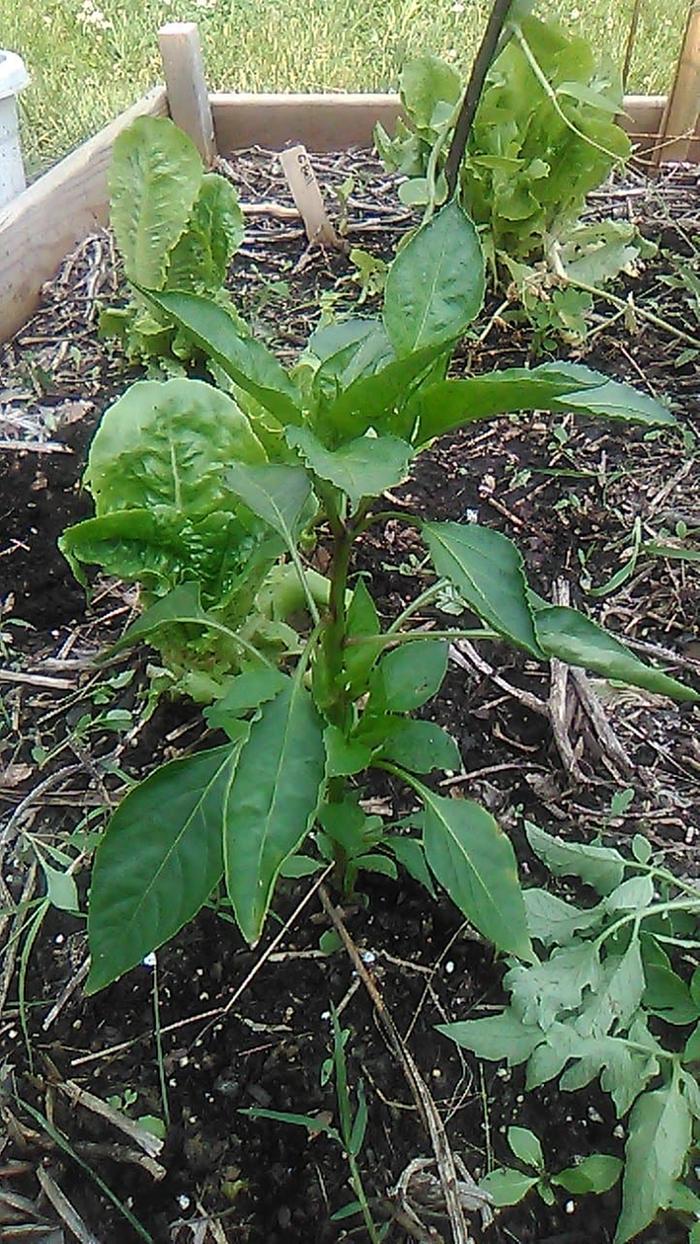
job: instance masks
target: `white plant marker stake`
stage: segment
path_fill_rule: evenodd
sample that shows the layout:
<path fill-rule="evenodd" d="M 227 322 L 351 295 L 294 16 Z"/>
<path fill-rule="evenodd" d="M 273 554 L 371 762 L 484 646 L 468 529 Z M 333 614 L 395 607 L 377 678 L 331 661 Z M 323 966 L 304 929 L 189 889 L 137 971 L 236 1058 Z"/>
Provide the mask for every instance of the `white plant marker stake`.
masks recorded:
<path fill-rule="evenodd" d="M 338 247 L 339 243 L 335 230 L 327 214 L 322 195 L 306 149 L 303 145 L 298 144 L 288 148 L 280 154 L 280 162 L 297 208 L 304 222 L 309 243 Z"/>

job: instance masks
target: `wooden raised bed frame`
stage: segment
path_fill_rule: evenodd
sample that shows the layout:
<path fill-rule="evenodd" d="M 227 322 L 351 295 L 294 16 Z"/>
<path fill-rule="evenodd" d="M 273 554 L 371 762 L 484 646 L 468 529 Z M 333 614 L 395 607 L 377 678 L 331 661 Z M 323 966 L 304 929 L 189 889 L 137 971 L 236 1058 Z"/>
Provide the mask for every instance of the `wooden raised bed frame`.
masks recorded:
<path fill-rule="evenodd" d="M 278 151 L 290 142 L 302 143 L 311 151 L 329 151 L 371 145 L 374 125 L 378 121 L 391 130 L 400 112 L 399 96 L 387 94 L 209 94 L 206 89 L 198 31 L 194 23 L 176 23 L 162 28 L 159 38 L 167 86 L 154 89 L 30 186 L 0 213 L 0 342 L 8 339 L 29 319 L 39 301 L 43 284 L 52 277 L 60 263 L 92 230 L 105 224 L 108 217 L 107 173 L 114 139 L 139 116 L 169 116 L 191 135 L 207 163 L 218 153 L 229 155 L 237 149 L 257 145 Z M 638 152 L 652 167 L 670 158 L 700 164 L 700 2 L 696 1 L 691 6 L 671 96 L 626 96 L 621 123 L 633 139 Z"/>

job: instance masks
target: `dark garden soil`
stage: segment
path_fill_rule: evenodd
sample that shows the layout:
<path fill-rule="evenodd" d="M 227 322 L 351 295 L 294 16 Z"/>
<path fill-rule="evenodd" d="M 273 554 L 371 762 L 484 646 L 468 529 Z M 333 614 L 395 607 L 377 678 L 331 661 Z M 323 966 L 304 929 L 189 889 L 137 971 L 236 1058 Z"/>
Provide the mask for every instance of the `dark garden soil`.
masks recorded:
<path fill-rule="evenodd" d="M 0 1142 L 0 1219 L 7 1240 L 72 1240 L 61 1190 L 99 1244 L 151 1239 L 159 1244 L 290 1244 L 367 1238 L 356 1217 L 332 1224 L 330 1215 L 352 1199 L 343 1158 L 326 1137 L 239 1113 L 245 1107 L 333 1115 L 333 1091 L 321 1087 L 320 1068 L 329 1051 L 331 1002 L 343 1013 L 351 1087 L 363 1080 L 369 1105 L 369 1134 L 358 1161 L 378 1219 L 391 1215 L 389 1194 L 414 1159 L 432 1156 L 405 1079 L 378 1026 L 372 1002 L 345 953 L 321 954 L 318 939 L 329 927 L 316 893 L 294 918 L 310 880 L 282 885 L 262 945 L 248 950 L 223 910 L 207 909 L 157 956 L 157 970 L 145 965 L 92 999 L 82 995 L 87 953 L 83 921 L 52 905 L 40 921 L 43 880 L 32 861 L 28 834 L 60 849 L 67 839 L 84 854 L 76 875 L 84 909 L 89 855 L 125 780 L 200 745 L 206 733 L 193 705 L 149 697 L 148 651 L 98 671 L 92 662 L 134 615 L 135 594 L 108 580 L 94 582 L 89 604 L 55 546 L 62 529 L 91 512 L 79 481 L 96 421 L 131 377 L 120 357 L 96 337 L 96 306 L 116 293 L 115 263 L 108 234 L 89 238 L 46 291 L 40 311 L 0 355 L 0 790 L 4 871 L 0 895 L 0 1103 L 7 1134 Z M 654 554 L 646 545 L 679 545 L 678 532 L 700 530 L 699 353 L 630 311 L 626 322 L 601 303 L 587 347 L 560 351 L 674 402 L 682 431 L 648 433 L 562 417 L 517 418 L 442 440 L 427 453 L 391 503 L 441 518 L 477 517 L 518 540 L 534 586 L 544 595 L 571 585 L 572 599 L 653 660 L 693 683 L 700 675 L 697 561 Z M 696 875 L 700 810 L 699 710 L 590 679 L 585 687 L 603 704 L 608 734 L 593 725 L 578 684 L 570 678 L 563 697 L 551 696 L 551 672 L 495 645 L 455 652 L 448 679 L 427 711 L 459 740 L 465 772 L 441 781 L 446 791 L 482 800 L 514 837 L 525 874 L 536 871 L 521 829 L 524 816 L 561 835 L 588 837 L 604 828 L 614 841 L 643 831 L 676 869 Z M 445 1121 L 451 1144 L 474 1176 L 508 1157 L 503 1133 L 515 1122 L 538 1133 L 552 1171 L 593 1150 L 622 1153 L 625 1132 L 597 1087 L 569 1095 L 543 1090 L 524 1097 L 522 1073 L 465 1057 L 434 1026 L 502 1004 L 499 965 L 445 899 L 435 902 L 405 876 L 367 882 L 367 901 L 343 913 L 348 928 Z M 308 249 L 276 166 L 267 152 L 249 152 L 230 167 L 245 201 L 269 207 L 250 214 L 245 246 L 234 266 L 231 289 L 258 334 L 291 359 L 318 317 L 347 311 L 359 294 L 347 256 Z M 625 284 L 640 305 L 698 338 L 700 306 L 674 282 L 700 236 L 697 173 L 679 170 L 649 185 L 638 174 L 593 196 L 591 212 L 635 219 L 662 250 Z M 350 245 L 387 256 L 409 219 L 373 157 L 363 153 L 314 161 L 333 215 Z M 619 1193 L 545 1205 L 534 1194 L 483 1233 L 477 1212 L 469 1218 L 475 1240 L 576 1244 L 612 1241 Z M 424 586 L 423 550 L 411 530 L 391 522 L 366 537 L 354 569 L 368 574 L 387 620 Z M 486 313 L 455 366 L 482 371 L 529 360 L 527 329 Z M 171 1119 L 163 1152 L 149 1156 L 114 1121 L 166 1113 Z M 410 795 L 385 779 L 364 792 L 370 804 L 400 816 L 411 809 Z M 642 1238 L 670 1244 L 688 1235 L 670 1220 Z M 630 786 L 636 795 L 624 816 L 609 820 L 611 796 Z M 444 628 L 454 621 L 447 599 L 418 619 Z M 125 1112 L 106 1119 L 81 1092 L 116 1101 Z M 626 565 L 629 572 L 607 595 L 587 595 Z M 281 929 L 279 944 L 256 973 L 260 957 Z M 394 1220 L 387 1239 L 411 1239 Z M 445 1220 L 425 1218 L 448 1237 Z"/>

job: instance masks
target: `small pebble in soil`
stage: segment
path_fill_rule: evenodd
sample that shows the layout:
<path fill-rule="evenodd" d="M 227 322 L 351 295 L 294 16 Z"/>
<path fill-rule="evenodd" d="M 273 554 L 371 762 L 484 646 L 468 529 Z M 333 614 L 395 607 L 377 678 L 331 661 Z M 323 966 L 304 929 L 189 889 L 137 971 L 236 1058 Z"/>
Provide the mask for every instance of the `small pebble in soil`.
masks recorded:
<path fill-rule="evenodd" d="M 504 1080 L 509 1080 L 511 1077 L 511 1073 L 509 1069 L 505 1067 L 501 1067 L 497 1069 L 496 1076 Z"/>
<path fill-rule="evenodd" d="M 156 968 L 156 954 L 152 952 L 145 956 L 142 962 L 142 966 L 149 968 Z"/>
<path fill-rule="evenodd" d="M 376 960 L 376 956 L 374 952 L 369 950 L 361 951 L 361 958 L 364 964 L 373 964 Z"/>
<path fill-rule="evenodd" d="M 189 1059 L 187 1055 L 185 1055 L 179 1059 L 179 1066 L 184 1068 L 188 1066 L 189 1062 Z"/>
<path fill-rule="evenodd" d="M 445 972 L 448 974 L 452 974 L 455 969 L 455 965 L 453 961 L 448 961 L 445 965 Z"/>
<path fill-rule="evenodd" d="M 592 1122 L 599 1123 L 603 1123 L 603 1117 L 595 1108 L 591 1106 L 587 1110 L 588 1117 Z"/>
<path fill-rule="evenodd" d="M 55 937 L 53 942 L 57 945 L 62 945 L 65 940 L 64 935 L 59 933 Z"/>
<path fill-rule="evenodd" d="M 623 1124 L 618 1124 L 613 1130 L 613 1136 L 618 1139 L 624 1139 L 625 1135 L 625 1130 Z"/>
<path fill-rule="evenodd" d="M 442 1074 L 441 1070 L 438 1068 L 434 1068 L 431 1073 L 432 1077 L 435 1079 L 441 1078 Z"/>
<path fill-rule="evenodd" d="M 575 1211 L 575 1203 L 570 1200 L 565 1203 L 565 1213 L 569 1215 L 573 1214 Z"/>
<path fill-rule="evenodd" d="M 189 1197 L 184 1194 L 180 1194 L 177 1199 L 179 1207 L 182 1211 L 186 1211 L 191 1205 L 191 1201 Z"/>

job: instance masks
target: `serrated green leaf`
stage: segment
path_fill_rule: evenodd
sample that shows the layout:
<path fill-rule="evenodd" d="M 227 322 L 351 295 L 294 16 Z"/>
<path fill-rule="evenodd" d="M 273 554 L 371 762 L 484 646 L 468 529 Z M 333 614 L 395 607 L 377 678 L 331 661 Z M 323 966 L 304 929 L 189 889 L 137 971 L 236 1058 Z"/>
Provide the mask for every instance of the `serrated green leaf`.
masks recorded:
<path fill-rule="evenodd" d="M 434 900 L 437 896 L 431 876 L 428 870 L 421 841 L 405 836 L 390 836 L 384 839 L 383 845 L 390 849 L 397 860 L 406 870 L 413 879 L 419 882 L 429 893 Z"/>
<path fill-rule="evenodd" d="M 428 865 L 436 878 L 459 909 L 497 948 L 528 959 L 532 956 L 523 899 L 517 872 L 517 862 L 511 843 L 495 820 L 484 808 L 470 800 L 452 799 L 436 795 L 421 784 L 415 783 L 415 787 L 424 805 L 423 826 L 423 845 Z"/>
<path fill-rule="evenodd" d="M 567 1023 L 554 1022 L 549 1028 L 542 1043 L 534 1050 L 528 1061 L 527 1068 L 526 1085 L 527 1091 L 539 1087 L 560 1075 L 580 1042 L 580 1038 Z"/>
<path fill-rule="evenodd" d="M 410 712 L 420 707 L 437 693 L 445 677 L 447 666 L 448 645 L 445 641 L 422 639 L 399 645 L 384 656 L 370 675 L 370 699 L 382 708 L 397 712 Z"/>
<path fill-rule="evenodd" d="M 582 1035 L 595 1037 L 607 1035 L 613 1029 L 624 1031 L 640 1006 L 645 987 L 645 979 L 638 936 L 634 936 L 623 956 L 608 956 L 603 966 L 603 979 L 593 989 L 593 996 L 576 1022 L 576 1028 Z"/>
<path fill-rule="evenodd" d="M 516 1204 L 524 1198 L 527 1194 L 538 1182 L 539 1176 L 528 1176 L 513 1168 L 497 1168 L 485 1176 L 479 1183 L 479 1189 L 489 1195 L 494 1206 L 503 1207 Z"/>
<path fill-rule="evenodd" d="M 539 1138 L 529 1129 L 517 1126 L 510 1126 L 507 1131 L 507 1140 L 513 1154 L 526 1165 L 540 1171 L 544 1168 L 544 1156 Z"/>
<path fill-rule="evenodd" d="M 622 1190 L 622 1208 L 615 1235 L 615 1244 L 625 1244 L 652 1222 L 659 1210 L 667 1207 L 673 1195 L 673 1187 L 683 1170 L 692 1135 L 691 1117 L 684 1099 L 674 1083 L 660 1090 L 644 1093 L 637 1101 L 630 1116 L 629 1133 L 625 1151 L 625 1167 Z"/>
<path fill-rule="evenodd" d="M 241 748 L 240 742 L 169 762 L 133 789 L 117 808 L 98 847 L 92 874 L 88 921 L 91 967 L 85 991 L 93 994 L 122 975 L 175 934 L 205 903 L 223 873 L 221 838 L 225 802 Z"/>
<path fill-rule="evenodd" d="M 530 848 L 543 862 L 554 876 L 577 876 L 585 883 L 590 885 L 602 895 L 607 895 L 623 881 L 625 863 L 624 858 L 616 849 L 593 846 L 577 842 L 570 842 L 548 834 L 531 823 L 526 821 L 525 828 Z"/>
<path fill-rule="evenodd" d="M 307 427 L 287 429 L 286 437 L 288 444 L 299 451 L 314 474 L 327 481 L 347 495 L 354 510 L 364 497 L 378 497 L 387 489 L 395 487 L 406 478 L 413 453 L 412 447 L 404 441 L 392 436 L 361 436 L 332 451 L 328 450 Z"/>
<path fill-rule="evenodd" d="M 662 672 L 647 665 L 628 650 L 620 641 L 576 610 L 561 606 L 552 606 L 535 611 L 535 629 L 540 646 L 546 654 L 573 665 L 587 669 L 606 677 L 624 682 L 676 700 L 694 703 L 700 699 L 700 695 Z"/>
<path fill-rule="evenodd" d="M 423 524 L 422 533 L 437 573 L 448 580 L 475 613 L 507 639 L 536 656 L 541 656 L 528 597 L 522 557 L 516 546 L 504 536 L 478 524 L 436 523 Z"/>
<path fill-rule="evenodd" d="M 436 769 L 445 770 L 458 770 L 461 766 L 461 757 L 454 738 L 435 723 L 419 720 L 402 720 L 395 724 L 382 744 L 379 754 L 382 758 L 390 760 L 415 773 L 428 773 Z"/>
<path fill-rule="evenodd" d="M 390 267 L 385 286 L 384 325 L 398 356 L 403 357 L 425 348 L 447 344 L 457 339 L 480 311 L 484 295 L 484 265 L 481 247 L 475 227 L 455 200 L 436 213 L 426 225 L 422 226 L 399 252 Z"/>
<path fill-rule="evenodd" d="M 572 1167 L 568 1167 L 552 1177 L 552 1183 L 574 1194 L 583 1195 L 590 1193 L 600 1194 L 610 1189 L 618 1180 L 623 1168 L 623 1162 L 616 1156 L 604 1154 L 590 1154 Z"/>
<path fill-rule="evenodd" d="M 659 1062 L 653 1052 L 653 1042 L 642 1020 L 636 1020 L 630 1027 L 629 1038 L 651 1050 L 648 1054 L 631 1047 L 625 1038 L 607 1036 L 595 1038 L 579 1036 L 570 1028 L 570 1057 L 577 1060 L 561 1074 L 560 1087 L 563 1091 L 577 1091 L 599 1076 L 601 1088 L 612 1096 L 619 1117 L 623 1116 L 646 1085 L 659 1073 Z"/>
<path fill-rule="evenodd" d="M 536 1025 L 526 1025 L 511 1007 L 498 1014 L 488 1018 L 437 1025 L 436 1030 L 454 1041 L 460 1046 L 473 1052 L 477 1057 L 493 1061 L 506 1060 L 509 1066 L 517 1065 L 526 1061 L 544 1038 L 544 1032 Z"/>
<path fill-rule="evenodd" d="M 322 723 L 307 691 L 296 680 L 263 707 L 260 718 L 253 723 L 248 740 L 243 748 L 226 804 L 224 834 L 224 862 L 227 888 L 241 932 L 250 944 L 255 944 L 260 936 L 278 872 L 285 859 L 297 851 L 307 832 L 318 802 L 325 769 Z"/>
<path fill-rule="evenodd" d="M 532 965 L 515 964 L 504 977 L 504 987 L 512 993 L 512 1006 L 527 1024 L 537 1024 L 545 1032 L 562 1012 L 576 1011 L 581 1005 L 584 993 L 588 989 L 596 991 L 601 981 L 602 974 L 599 950 L 594 943 L 580 942 L 555 950 L 546 961 Z"/>
<path fill-rule="evenodd" d="M 610 805 L 610 816 L 612 820 L 623 815 L 629 808 L 634 800 L 635 794 L 634 788 L 628 788 L 614 792 Z"/>
<path fill-rule="evenodd" d="M 691 996 L 689 988 L 685 981 L 670 968 L 660 964 L 649 963 L 645 961 L 644 969 L 646 983 L 643 999 L 644 1005 L 657 1016 L 669 1023 L 683 1026 L 697 1021 L 700 1016 L 700 1009 Z"/>
<path fill-rule="evenodd" d="M 587 909 L 580 909 L 543 889 L 533 887 L 524 891 L 524 897 L 530 934 L 532 938 L 541 941 L 544 946 L 557 945 L 565 945 L 572 940 L 577 932 L 594 928 L 601 923 L 605 913 L 601 905 Z"/>

